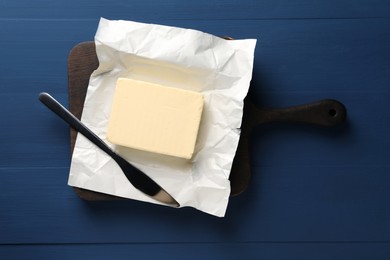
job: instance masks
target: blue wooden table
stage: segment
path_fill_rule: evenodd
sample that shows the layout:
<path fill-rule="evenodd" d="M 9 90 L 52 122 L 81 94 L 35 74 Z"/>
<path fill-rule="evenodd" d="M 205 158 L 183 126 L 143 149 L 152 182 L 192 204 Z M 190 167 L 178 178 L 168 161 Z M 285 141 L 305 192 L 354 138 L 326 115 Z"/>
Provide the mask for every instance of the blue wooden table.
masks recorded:
<path fill-rule="evenodd" d="M 339 0 L 319 1 L 231 0 L 163 1 L 149 0 L 43 1 L 6 0 L 0 2 L 0 142 L 0 259 L 133 259 L 163 258 L 172 259 L 390 259 L 390 2 L 386 0 Z M 251 92 L 257 105 L 281 107 L 305 103 L 324 98 L 333 98 L 342 101 L 348 109 L 348 123 L 338 129 L 328 129 L 299 125 L 266 125 L 255 130 L 252 147 L 253 177 L 247 191 L 231 199 L 225 218 L 217 218 L 190 208 L 174 209 L 135 201 L 87 202 L 80 200 L 67 183 L 70 162 L 69 141 L 69 128 L 37 100 L 40 91 L 48 91 L 64 104 L 68 105 L 67 84 L 67 56 L 71 48 L 80 42 L 93 40 L 100 16 L 110 19 L 122 19 L 196 29 L 216 35 L 226 35 L 236 38 L 258 38 Z"/>

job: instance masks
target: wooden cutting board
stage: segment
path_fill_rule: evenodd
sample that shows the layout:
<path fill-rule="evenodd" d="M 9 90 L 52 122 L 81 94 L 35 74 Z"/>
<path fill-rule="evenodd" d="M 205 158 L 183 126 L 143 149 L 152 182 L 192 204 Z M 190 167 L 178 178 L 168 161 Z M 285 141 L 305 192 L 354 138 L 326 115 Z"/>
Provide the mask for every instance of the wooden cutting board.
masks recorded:
<path fill-rule="evenodd" d="M 251 172 L 249 146 L 252 129 L 257 125 L 272 122 L 292 122 L 307 123 L 325 126 L 334 126 L 343 123 L 346 119 L 346 110 L 343 104 L 335 100 L 323 100 L 305 105 L 281 109 L 258 109 L 247 97 L 244 102 L 244 114 L 242 122 L 240 140 L 233 163 L 229 179 L 231 183 L 231 195 L 237 195 L 244 191 L 250 182 Z M 94 42 L 82 42 L 74 47 L 71 51 L 68 58 L 68 80 L 69 102 L 69 109 L 77 118 L 81 118 L 84 103 L 91 73 L 98 67 L 99 63 L 96 54 Z M 82 198 L 88 200 L 106 200 L 121 199 L 118 197 L 78 188 L 74 188 L 75 192 Z M 70 134 L 70 140 L 71 154 L 73 151 L 77 134 L 75 130 L 71 129 Z"/>

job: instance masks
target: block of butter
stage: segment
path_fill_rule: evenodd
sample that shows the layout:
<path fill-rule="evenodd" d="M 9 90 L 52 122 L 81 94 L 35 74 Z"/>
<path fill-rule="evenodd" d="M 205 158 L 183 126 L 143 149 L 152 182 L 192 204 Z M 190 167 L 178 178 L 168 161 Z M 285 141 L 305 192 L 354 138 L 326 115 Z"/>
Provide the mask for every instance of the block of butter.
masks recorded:
<path fill-rule="evenodd" d="M 192 157 L 196 141 L 203 108 L 203 95 L 200 93 L 141 81 L 124 78 L 119 78 L 117 81 L 107 133 L 107 139 L 111 143 L 136 149 L 162 154 L 189 159 Z"/>

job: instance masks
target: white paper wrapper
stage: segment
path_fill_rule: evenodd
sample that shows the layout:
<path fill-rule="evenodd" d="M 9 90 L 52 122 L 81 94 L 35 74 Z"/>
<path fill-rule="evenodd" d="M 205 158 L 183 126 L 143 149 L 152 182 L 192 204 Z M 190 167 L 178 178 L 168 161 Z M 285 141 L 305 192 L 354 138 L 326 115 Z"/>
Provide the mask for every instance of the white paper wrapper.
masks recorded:
<path fill-rule="evenodd" d="M 91 76 L 81 120 L 111 147 L 157 182 L 178 201 L 181 207 L 190 206 L 210 214 L 221 217 L 225 215 L 230 193 L 230 184 L 228 179 L 240 136 L 240 128 L 243 110 L 243 99 L 247 94 L 252 74 L 254 51 L 257 40 L 225 40 L 215 36 L 194 30 L 126 21 L 111 21 L 101 18 L 95 38 L 96 49 L 100 66 Z M 121 76 L 196 91 L 203 93 L 205 102 L 194 156 L 190 161 L 178 158 L 150 153 L 113 145 L 106 141 L 106 133 L 116 81 Z M 113 160 L 83 136 L 78 134 L 72 158 L 68 184 L 72 186 L 142 201 L 160 204 L 133 187 Z"/>

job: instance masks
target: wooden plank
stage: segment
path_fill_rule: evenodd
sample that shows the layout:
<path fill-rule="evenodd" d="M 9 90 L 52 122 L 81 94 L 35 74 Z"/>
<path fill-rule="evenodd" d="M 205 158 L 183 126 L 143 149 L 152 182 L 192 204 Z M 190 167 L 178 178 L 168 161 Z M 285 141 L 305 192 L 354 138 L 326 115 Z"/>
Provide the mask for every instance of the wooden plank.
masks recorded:
<path fill-rule="evenodd" d="M 366 259 L 387 260 L 390 253 L 390 248 L 389 243 L 315 243 L 270 243 L 246 242 L 244 243 L 211 243 L 189 244 L 184 243 L 174 244 L 170 243 L 154 244 L 145 244 L 141 243 L 129 244 L 99 245 L 93 244 L 81 245 L 33 245 L 11 246 L 0 246 L 0 257 L 3 259 L 74 259 L 74 258 L 81 259 L 148 259 L 152 258 L 169 259 L 304 259 L 316 259 L 320 260 L 324 259 Z"/>
<path fill-rule="evenodd" d="M 51 243 L 179 243 L 258 241 L 280 242 L 325 241 L 363 242 L 368 241 L 390 241 L 389 233 L 384 231 L 390 228 L 390 210 L 388 206 L 390 184 L 389 165 L 323 166 L 293 166 L 288 165 L 256 167 L 251 186 L 241 195 L 231 198 L 226 217 L 221 219 L 203 213 L 190 208 L 176 209 L 134 201 L 98 202 L 85 202 L 79 199 L 70 187 L 65 185 L 68 168 L 16 168 L 0 170 L 0 188 L 2 192 L 0 199 L 0 244 Z"/>
<path fill-rule="evenodd" d="M 110 18 L 118 17 L 124 19 L 150 21 L 172 19 L 178 20 L 229 19 L 277 19 L 312 18 L 356 18 L 389 17 L 390 10 L 387 2 L 382 0 L 342 0 L 344 1 L 331 0 L 319 3 L 315 1 L 305 0 L 297 0 L 292 2 L 287 0 L 281 1 L 266 0 L 260 1 L 218 0 L 179 1 L 171 0 L 167 1 L 145 0 L 134 0 L 130 3 L 125 1 L 118 0 L 109 2 L 101 0 L 96 0 L 93 2 L 80 3 L 74 0 L 68 1 L 61 1 L 54 3 L 44 0 L 35 1 L 33 2 L 24 0 L 15 2 L 10 0 L 2 1 L 0 12 L 0 18 L 5 19 L 68 19 L 96 19 L 96 17 L 104 16 Z"/>
<path fill-rule="evenodd" d="M 147 259 L 151 258 L 174 259 L 266 259 L 347 259 L 351 258 L 356 259 L 369 259 L 386 260 L 390 252 L 389 243 L 345 243 L 341 242 L 335 243 L 269 243 L 247 242 L 245 243 L 227 243 L 173 244 L 169 243 L 155 244 L 146 244 L 140 243 L 130 244 L 98 245 L 94 244 L 80 245 L 33 245 L 11 246 L 0 246 L 0 256 L 3 259 L 50 259 L 54 258 L 58 259 L 105 259 L 109 258 L 116 259 Z"/>
<path fill-rule="evenodd" d="M 390 19 L 350 20 L 338 19 L 334 20 L 305 20 L 281 21 L 277 20 L 244 21 L 217 21 L 213 20 L 205 21 L 171 21 L 173 25 L 203 30 L 218 35 L 229 35 L 235 38 L 258 38 L 258 44 L 256 48 L 254 74 L 252 89 L 256 84 L 255 90 L 263 91 L 317 91 L 321 90 L 334 91 L 386 91 L 390 80 L 388 76 L 390 51 L 388 47 L 390 43 L 390 37 L 387 32 L 390 25 Z M 67 82 L 66 78 L 67 72 L 66 61 L 68 53 L 73 46 L 81 41 L 92 40 L 97 27 L 97 21 L 76 22 L 54 21 L 49 24 L 45 21 L 22 21 L 15 24 L 13 21 L 0 21 L 0 54 L 3 61 L 0 65 L 0 69 L 4 72 L 2 79 L 2 84 L 7 87 L 3 93 L 20 93 L 20 86 L 29 84 L 29 92 L 39 90 L 43 88 L 66 92 Z M 14 77 L 22 72 L 25 77 Z M 76 31 L 69 35 L 68 31 Z"/>

